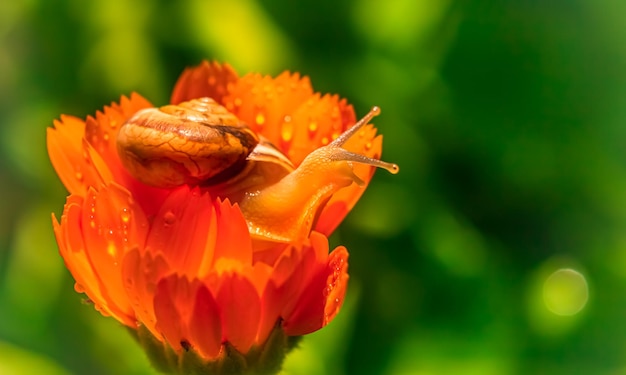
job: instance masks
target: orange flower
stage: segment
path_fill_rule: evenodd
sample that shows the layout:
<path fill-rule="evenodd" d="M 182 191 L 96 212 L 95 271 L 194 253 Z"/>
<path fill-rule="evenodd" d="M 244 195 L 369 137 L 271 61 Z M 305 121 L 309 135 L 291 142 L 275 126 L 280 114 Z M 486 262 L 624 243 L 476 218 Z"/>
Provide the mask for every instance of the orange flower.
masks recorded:
<path fill-rule="evenodd" d="M 225 189 L 206 185 L 163 188 L 145 185 L 129 172 L 119 154 L 116 142 L 119 129 L 140 110 L 153 106 L 136 93 L 84 120 L 64 115 L 48 129 L 47 144 L 51 162 L 69 193 L 60 222 L 53 216 L 54 230 L 62 257 L 76 281 L 76 291 L 85 293 L 103 315 L 111 316 L 137 332 L 141 339 L 162 351 L 150 358 L 164 370 L 174 371 L 164 358 L 173 351 L 178 356 L 191 354 L 203 366 L 230 361 L 248 369 L 265 369 L 277 367 L 290 342 L 286 336 L 299 336 L 318 330 L 333 319 L 343 302 L 348 278 L 346 249 L 340 246 L 329 253 L 327 236 L 333 231 L 358 200 L 374 171 L 373 165 L 347 162 L 353 180 L 363 184 L 333 187 L 306 217 L 306 224 L 298 224 L 297 232 L 304 234 L 277 241 L 256 241 L 250 231 L 260 208 L 278 213 L 302 211 L 302 207 L 290 204 L 292 196 L 282 196 L 270 206 L 249 203 L 240 195 L 221 194 Z M 209 96 L 271 142 L 298 168 L 312 151 L 331 142 L 356 122 L 353 107 L 337 97 L 314 93 L 307 77 L 286 73 L 274 78 L 252 74 L 239 78 L 230 66 L 204 62 L 200 66 L 185 70 L 174 88 L 171 103 L 175 104 Z M 367 125 L 341 146 L 346 150 L 379 159 L 383 142 L 373 126 Z M 282 353 L 268 362 L 268 353 Z M 272 224 L 282 218 L 272 217 Z"/>

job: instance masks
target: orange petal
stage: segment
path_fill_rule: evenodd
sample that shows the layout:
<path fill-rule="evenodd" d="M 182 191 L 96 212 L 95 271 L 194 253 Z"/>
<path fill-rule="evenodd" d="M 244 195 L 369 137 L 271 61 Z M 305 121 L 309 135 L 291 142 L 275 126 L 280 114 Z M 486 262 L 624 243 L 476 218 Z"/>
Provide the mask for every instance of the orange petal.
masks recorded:
<path fill-rule="evenodd" d="M 316 331 L 330 322 L 338 312 L 344 300 L 348 280 L 347 265 L 348 252 L 344 247 L 338 247 L 329 256 L 325 267 L 320 268 L 302 293 L 292 314 L 286 317 L 283 326 L 286 334 L 295 336 L 307 334 Z M 319 248 L 320 244 L 313 244 Z"/>
<path fill-rule="evenodd" d="M 206 193 L 201 193 L 199 189 L 190 190 L 189 186 L 185 185 L 172 191 L 163 204 L 159 212 L 154 219 L 148 236 L 147 247 L 162 254 L 174 271 L 191 278 L 201 276 L 197 271 L 206 268 L 205 264 L 211 264 L 213 260 L 217 233 L 216 213 L 210 196 Z"/>
<path fill-rule="evenodd" d="M 259 333 L 260 341 L 263 334 L 268 333 L 277 321 L 278 316 L 285 318 L 290 317 L 293 313 L 303 292 L 308 286 L 316 272 L 323 267 L 328 251 L 327 239 L 319 233 L 313 233 L 310 245 L 295 247 L 290 247 L 286 249 L 275 264 L 272 275 L 263 293 L 263 314 Z"/>
<path fill-rule="evenodd" d="M 192 306 L 193 296 L 188 280 L 184 277 L 178 277 L 176 274 L 160 280 L 156 288 L 154 299 L 154 309 L 157 322 L 157 328 L 162 334 L 172 348 L 176 351 L 182 350 L 181 343 L 189 340 L 185 335 L 187 331 L 186 322 L 191 315 L 193 310 Z"/>
<path fill-rule="evenodd" d="M 55 231 L 63 258 L 79 285 L 103 313 L 112 315 L 124 324 L 134 327 L 135 321 L 132 307 L 124 289 L 120 265 L 127 251 L 133 246 L 142 246 L 145 240 L 147 221 L 126 190 L 116 185 L 102 187 L 100 191 L 90 188 L 84 200 L 71 195 L 68 199 L 60 225 L 55 222 Z"/>
<path fill-rule="evenodd" d="M 233 86 L 238 79 L 237 74 L 231 66 L 227 64 L 220 64 L 216 62 L 211 62 L 203 61 L 199 66 L 185 69 L 179 78 L 173 90 L 171 99 L 171 103 L 175 104 L 197 98 L 206 97 L 212 98 L 219 103 L 223 103 L 223 98 L 227 93 L 229 88 Z"/>
<path fill-rule="evenodd" d="M 138 94 L 134 93 L 129 98 L 122 96 L 119 104 L 113 103 L 109 106 L 105 106 L 103 111 L 97 111 L 95 117 L 88 116 L 86 120 L 85 138 L 101 156 L 109 167 L 114 175 L 117 181 L 122 181 L 124 176 L 125 171 L 118 157 L 116 141 L 119 128 L 126 121 L 134 114 L 141 109 L 152 107 L 151 103 Z"/>
<path fill-rule="evenodd" d="M 82 227 L 85 244 L 85 252 L 102 285 L 107 285 L 103 288 L 112 301 L 123 311 L 129 315 L 132 310 L 123 283 L 121 266 L 123 258 L 132 247 L 143 247 L 145 242 L 147 225 L 147 221 L 141 210 L 132 199 L 128 191 L 116 185 L 111 185 L 101 188 L 99 192 L 90 187 L 83 205 L 82 214 Z"/>
<path fill-rule="evenodd" d="M 229 342 L 238 350 L 243 353 L 247 353 L 256 338 L 261 316 L 261 301 L 256 289 L 250 281 L 245 277 L 236 273 L 222 275 L 222 282 L 216 299 L 222 313 L 223 335 L 223 340 Z"/>
<path fill-rule="evenodd" d="M 229 94 L 224 99 L 224 106 L 239 118 L 250 126 L 252 130 L 264 136 L 275 145 L 280 144 L 282 124 L 288 117 L 293 115 L 298 107 L 314 94 L 308 77 L 300 77 L 299 73 L 292 74 L 285 72 L 274 79 L 268 76 L 262 76 L 258 74 L 248 74 L 240 79 Z"/>
<path fill-rule="evenodd" d="M 81 120 L 77 118 L 69 116 L 62 116 L 60 121 L 54 121 L 54 128 L 47 128 L 47 147 L 50 159 L 53 166 L 59 177 L 64 185 L 71 194 L 78 194 L 84 196 L 88 186 L 99 186 L 106 181 L 99 172 L 93 165 L 93 156 L 83 143 L 83 138 L 85 127 L 85 123 Z"/>
<path fill-rule="evenodd" d="M 105 292 L 106 285 L 102 285 L 85 252 L 85 245 L 81 231 L 76 229 L 81 227 L 82 203 L 82 198 L 72 194 L 68 199 L 64 209 L 60 225 L 53 214 L 53 222 L 54 230 L 59 247 L 60 253 L 64 260 L 66 266 L 74 278 L 75 282 L 75 288 L 77 292 L 86 294 L 94 304 L 96 309 L 106 316 L 112 316 L 124 324 L 129 326 L 133 326 L 133 318 L 124 314 L 117 314 L 119 310 L 108 306 L 112 303 Z"/>
<path fill-rule="evenodd" d="M 125 256 L 122 266 L 122 271 L 125 289 L 132 306 L 134 310 L 138 321 L 142 323 L 157 339 L 162 339 L 161 333 L 156 329 L 156 318 L 154 310 L 154 297 L 158 281 L 167 275 L 171 273 L 171 268 L 160 254 L 153 254 L 149 251 L 140 251 L 137 249 L 133 249 Z"/>
<path fill-rule="evenodd" d="M 317 94 L 308 100 L 306 104 L 301 106 L 294 112 L 290 123 L 283 124 L 282 136 L 280 144 L 281 148 L 289 158 L 297 167 L 307 155 L 316 149 L 329 143 L 356 122 L 353 107 L 344 99 L 340 100 L 337 95 L 325 95 L 321 97 Z"/>
<path fill-rule="evenodd" d="M 212 294 L 205 285 L 200 285 L 195 296 L 195 303 L 189 325 L 189 329 L 190 339 L 194 346 L 204 357 L 209 359 L 217 357 L 220 353 L 221 347 L 222 332 L 219 307 Z"/>
<path fill-rule="evenodd" d="M 252 265 L 252 242 L 249 233 L 247 224 L 242 214 L 237 205 L 231 205 L 228 200 L 222 202 L 218 200 L 216 203 L 217 215 L 217 238 L 215 246 L 215 259 L 222 259 L 226 258 L 236 260 L 243 265 Z"/>

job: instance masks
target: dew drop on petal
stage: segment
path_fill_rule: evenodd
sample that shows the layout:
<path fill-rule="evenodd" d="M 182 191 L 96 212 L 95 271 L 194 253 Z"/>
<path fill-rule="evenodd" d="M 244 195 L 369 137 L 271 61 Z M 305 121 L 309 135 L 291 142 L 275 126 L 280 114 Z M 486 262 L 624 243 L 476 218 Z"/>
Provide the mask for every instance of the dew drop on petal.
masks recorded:
<path fill-rule="evenodd" d="M 313 136 L 316 132 L 318 128 L 318 126 L 317 122 L 313 121 L 311 121 L 308 126 L 309 136 Z"/>
<path fill-rule="evenodd" d="M 127 224 L 130 222 L 131 216 L 130 212 L 128 208 L 123 208 L 121 212 L 121 219 L 123 223 Z"/>
<path fill-rule="evenodd" d="M 283 142 L 288 142 L 292 141 L 294 128 L 292 123 L 291 122 L 291 117 L 289 116 L 285 116 L 281 134 Z"/>
<path fill-rule="evenodd" d="M 84 293 L 85 291 L 84 287 L 81 285 L 77 283 L 75 283 L 74 286 L 74 290 L 78 293 Z"/>
<path fill-rule="evenodd" d="M 172 211 L 169 211 L 164 214 L 164 221 L 165 225 L 172 225 L 174 224 L 176 220 L 176 216 L 175 215 Z"/>
<path fill-rule="evenodd" d="M 83 175 L 82 173 L 77 171 L 75 174 L 75 178 L 79 181 L 82 181 L 84 176 Z"/>
<path fill-rule="evenodd" d="M 264 124 L 265 122 L 265 117 L 263 113 L 259 112 L 256 117 L 255 119 L 256 123 L 260 126 Z"/>
<path fill-rule="evenodd" d="M 333 140 L 337 139 L 340 135 L 340 133 L 336 132 L 335 131 L 332 135 L 332 140 Z"/>
<path fill-rule="evenodd" d="M 372 144 L 371 142 L 367 142 L 364 147 L 366 151 L 368 151 L 372 148 Z"/>
<path fill-rule="evenodd" d="M 240 107 L 242 104 L 242 99 L 238 97 L 237 96 L 234 100 L 234 104 L 236 107 Z"/>
<path fill-rule="evenodd" d="M 208 84 L 212 86 L 216 84 L 216 77 L 212 75 L 208 77 Z"/>
<path fill-rule="evenodd" d="M 104 132 L 103 136 L 103 140 L 106 142 L 108 142 L 109 138 L 109 134 L 106 132 Z"/>
<path fill-rule="evenodd" d="M 117 121 L 113 120 L 112 119 L 109 123 L 109 125 L 111 128 L 115 128 L 117 125 Z"/>
<path fill-rule="evenodd" d="M 323 137 L 321 140 L 322 145 L 327 145 L 329 143 L 329 139 L 327 137 Z"/>
<path fill-rule="evenodd" d="M 117 254 L 117 249 L 114 243 L 113 242 L 109 242 L 107 248 L 107 252 L 111 257 L 115 257 Z"/>

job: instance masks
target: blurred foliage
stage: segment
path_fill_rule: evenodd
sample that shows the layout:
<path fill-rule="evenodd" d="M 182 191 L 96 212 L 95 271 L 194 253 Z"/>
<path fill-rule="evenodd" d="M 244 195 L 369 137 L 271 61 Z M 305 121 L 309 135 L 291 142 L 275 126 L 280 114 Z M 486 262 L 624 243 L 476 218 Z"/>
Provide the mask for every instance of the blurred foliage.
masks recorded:
<path fill-rule="evenodd" d="M 120 324 L 100 316 L 73 291 L 73 282 L 56 250 L 49 212 L 60 213 L 66 194 L 47 160 L 44 129 L 63 112 L 83 117 L 135 90 L 158 104 L 165 103 L 179 72 L 205 58 L 231 62 L 241 74 L 252 71 L 274 74 L 290 69 L 310 76 L 317 91 L 338 93 L 352 102 L 360 116 L 373 104 L 384 109 L 376 121 L 385 138 L 385 159 L 400 164 L 401 172 L 397 177 L 381 172 L 332 242 L 345 244 L 351 251 L 351 285 L 346 305 L 335 323 L 308 338 L 286 363 L 285 374 L 626 374 L 626 268 L 626 48 L 622 20 L 626 3 L 606 0 L 506 1 L 495 2 L 475 0 L 223 1 L 24 0 L 0 2 L 0 277 L 0 374 L 152 374 L 144 356 Z M 562 302 L 570 311 L 553 307 Z"/>

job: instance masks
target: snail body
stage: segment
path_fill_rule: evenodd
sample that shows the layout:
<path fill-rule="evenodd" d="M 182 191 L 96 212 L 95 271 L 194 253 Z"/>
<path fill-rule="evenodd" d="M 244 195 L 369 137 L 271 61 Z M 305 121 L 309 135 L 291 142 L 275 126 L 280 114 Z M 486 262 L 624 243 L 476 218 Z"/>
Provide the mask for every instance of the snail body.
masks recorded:
<path fill-rule="evenodd" d="M 310 231 L 318 214 L 328 200 L 336 191 L 353 183 L 364 184 L 353 172 L 352 163 L 361 163 L 383 168 L 395 174 L 399 166 L 345 150 L 341 146 L 380 111 L 376 106 L 364 117 L 329 144 L 313 151 L 295 168 L 286 156 L 264 138 L 256 134 L 244 123 L 211 98 L 200 98 L 174 105 L 145 109 L 138 112 L 120 127 L 117 139 L 118 154 L 125 168 L 138 180 L 148 185 L 164 188 L 171 188 L 185 184 L 206 186 L 212 193 L 238 203 L 247 222 L 252 237 L 257 240 L 273 242 L 291 242 L 305 238 Z"/>

